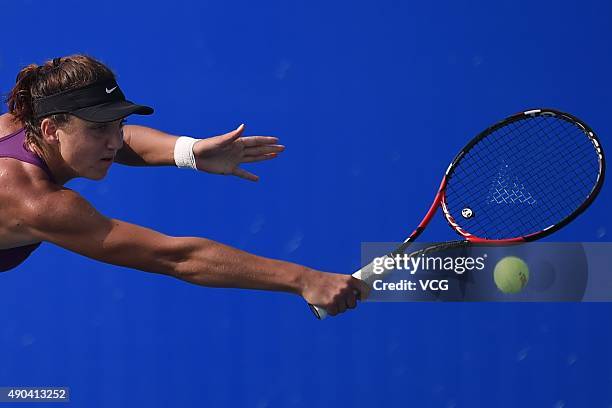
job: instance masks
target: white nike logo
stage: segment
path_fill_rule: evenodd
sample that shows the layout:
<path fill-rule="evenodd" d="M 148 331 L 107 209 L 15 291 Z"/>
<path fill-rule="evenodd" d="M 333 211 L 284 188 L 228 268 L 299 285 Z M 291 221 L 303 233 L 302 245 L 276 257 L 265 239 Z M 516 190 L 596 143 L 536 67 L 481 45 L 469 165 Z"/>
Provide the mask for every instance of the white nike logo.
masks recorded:
<path fill-rule="evenodd" d="M 106 88 L 106 93 L 109 94 L 113 92 L 117 87 L 116 85 L 115 87 L 114 87 L 110 89 Z"/>

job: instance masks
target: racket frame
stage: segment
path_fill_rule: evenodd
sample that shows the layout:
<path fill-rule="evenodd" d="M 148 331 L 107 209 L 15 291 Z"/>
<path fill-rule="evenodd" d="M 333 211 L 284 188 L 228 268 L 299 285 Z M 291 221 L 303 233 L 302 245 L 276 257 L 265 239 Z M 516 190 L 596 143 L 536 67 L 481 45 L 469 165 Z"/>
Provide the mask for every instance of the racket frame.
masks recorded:
<path fill-rule="evenodd" d="M 429 210 L 414 231 L 400 244 L 396 250 L 386 256 L 391 256 L 405 253 L 407 248 L 421 235 L 440 207 L 449 226 L 464 239 L 434 245 L 410 254 L 410 257 L 418 255 L 438 249 L 462 246 L 472 243 L 477 244 L 506 245 L 533 241 L 549 235 L 566 225 L 586 210 L 595 199 L 601 190 L 605 176 L 605 158 L 601 144 L 595 133 L 585 122 L 570 114 L 549 108 L 541 108 L 527 110 L 514 114 L 482 131 L 463 147 L 451 162 L 446 171 Z M 522 236 L 505 239 L 489 239 L 476 236 L 461 228 L 449 212 L 446 202 L 445 193 L 448 182 L 452 176 L 454 170 L 470 149 L 487 136 L 504 126 L 520 120 L 524 120 L 528 116 L 553 116 L 566 121 L 580 128 L 590 140 L 599 158 L 599 170 L 597 179 L 593 188 L 586 199 L 570 214 L 558 223 L 549 226 L 537 232 Z M 310 309 L 318 319 L 322 320 L 328 315 L 324 308 L 309 304 Z M 371 263 L 356 271 L 352 276 L 359 279 L 364 279 L 363 271 L 372 265 Z"/>

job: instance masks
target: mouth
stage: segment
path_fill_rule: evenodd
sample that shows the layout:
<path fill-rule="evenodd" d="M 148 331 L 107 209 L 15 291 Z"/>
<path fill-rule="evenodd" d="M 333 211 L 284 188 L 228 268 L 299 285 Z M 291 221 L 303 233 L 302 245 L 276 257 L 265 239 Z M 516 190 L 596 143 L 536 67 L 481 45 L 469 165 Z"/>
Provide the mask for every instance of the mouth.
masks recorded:
<path fill-rule="evenodd" d="M 114 158 L 105 158 L 101 159 L 101 161 L 109 163 L 113 162 Z"/>

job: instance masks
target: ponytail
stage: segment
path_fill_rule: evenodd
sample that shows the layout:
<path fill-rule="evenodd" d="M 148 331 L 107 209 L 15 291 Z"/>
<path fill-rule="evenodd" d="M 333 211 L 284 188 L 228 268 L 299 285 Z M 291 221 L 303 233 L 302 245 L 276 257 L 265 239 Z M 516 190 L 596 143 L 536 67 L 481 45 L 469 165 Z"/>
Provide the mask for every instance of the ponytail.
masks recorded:
<path fill-rule="evenodd" d="M 23 123 L 33 116 L 32 87 L 36 81 L 40 67 L 35 64 L 31 64 L 21 70 L 17 76 L 15 85 L 7 97 L 7 103 L 9 111 L 16 119 Z"/>
<path fill-rule="evenodd" d="M 72 55 L 47 61 L 42 65 L 31 64 L 21 70 L 17 76 L 15 85 L 8 95 L 6 100 L 10 114 L 14 116 L 15 120 L 23 124 L 26 131 L 26 145 L 33 145 L 44 151 L 44 144 L 40 128 L 42 118 L 36 118 L 34 113 L 33 100 L 73 89 L 84 87 L 97 81 L 116 78 L 114 73 L 102 63 L 87 55 Z M 70 114 L 53 114 L 48 116 L 59 126 L 66 125 L 70 119 Z"/>

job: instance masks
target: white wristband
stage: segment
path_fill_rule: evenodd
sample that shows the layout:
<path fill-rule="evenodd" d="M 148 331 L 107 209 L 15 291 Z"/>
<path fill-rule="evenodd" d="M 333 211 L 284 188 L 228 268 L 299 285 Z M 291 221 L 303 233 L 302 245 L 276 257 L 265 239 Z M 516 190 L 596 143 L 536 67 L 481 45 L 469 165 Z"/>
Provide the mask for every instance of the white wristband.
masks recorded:
<path fill-rule="evenodd" d="M 188 137 L 182 136 L 177 138 L 174 149 L 174 158 L 176 166 L 180 168 L 189 168 L 197 170 L 196 162 L 195 157 L 193 151 L 193 146 L 199 139 Z"/>

